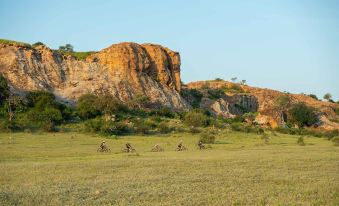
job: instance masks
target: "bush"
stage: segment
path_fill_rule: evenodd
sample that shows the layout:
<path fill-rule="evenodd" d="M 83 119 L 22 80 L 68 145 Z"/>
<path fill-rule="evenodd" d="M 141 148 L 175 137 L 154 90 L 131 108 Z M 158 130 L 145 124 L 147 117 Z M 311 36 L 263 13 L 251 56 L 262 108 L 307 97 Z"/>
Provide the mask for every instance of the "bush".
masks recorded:
<path fill-rule="evenodd" d="M 310 126 L 314 124 L 319 121 L 318 117 L 314 108 L 306 106 L 305 104 L 301 103 L 294 105 L 289 111 L 289 118 L 288 118 L 290 122 L 296 124 L 300 127 L 306 126 Z"/>
<path fill-rule="evenodd" d="M 305 146 L 305 144 L 303 136 L 300 136 L 297 141 L 297 144 L 301 146 Z"/>
<path fill-rule="evenodd" d="M 95 117 L 101 114 L 100 110 L 96 107 L 96 96 L 92 94 L 84 94 L 78 99 L 77 108 L 77 112 L 81 119 L 90 119 Z"/>
<path fill-rule="evenodd" d="M 0 75 L 0 106 L 3 105 L 3 104 L 7 98 L 8 98 L 10 93 L 9 91 L 8 82 L 6 78 L 1 74 Z"/>
<path fill-rule="evenodd" d="M 18 125 L 16 121 L 12 121 L 4 120 L 0 119 L 0 131 L 3 132 L 11 132 L 16 131 L 21 129 L 22 128 Z"/>
<path fill-rule="evenodd" d="M 175 117 L 175 113 L 170 109 L 167 107 L 163 107 L 158 109 L 153 109 L 150 113 L 150 115 L 155 115 L 161 117 L 173 118 Z"/>
<path fill-rule="evenodd" d="M 309 94 L 308 96 L 316 100 L 318 100 L 318 97 L 314 94 Z"/>
<path fill-rule="evenodd" d="M 237 131 L 248 133 L 258 133 L 259 127 L 254 127 L 245 125 L 242 123 L 239 122 L 235 122 L 230 124 L 232 130 Z"/>
<path fill-rule="evenodd" d="M 119 112 L 127 112 L 128 110 L 127 106 L 124 105 L 120 100 L 109 94 L 105 94 L 101 95 L 95 96 L 94 107 L 99 111 L 104 114 L 113 114 Z"/>
<path fill-rule="evenodd" d="M 270 139 L 271 139 L 268 134 L 264 133 L 263 135 L 262 133 L 261 139 L 265 141 L 264 142 L 265 144 L 269 144 Z"/>
<path fill-rule="evenodd" d="M 209 89 L 208 92 L 209 98 L 212 99 L 218 99 L 224 96 L 225 95 L 223 90 L 221 89 Z"/>
<path fill-rule="evenodd" d="M 172 130 L 172 128 L 168 126 L 169 125 L 165 122 L 161 122 L 160 124 L 159 122 L 158 128 L 159 132 L 164 134 L 167 133 L 171 132 Z"/>
<path fill-rule="evenodd" d="M 98 117 L 93 119 L 85 121 L 85 131 L 90 132 L 98 133 L 102 135 L 108 136 L 117 135 L 122 135 L 128 133 L 129 133 L 130 129 L 128 125 L 126 123 L 122 122 L 118 122 L 106 121 L 101 118 L 102 117 Z"/>
<path fill-rule="evenodd" d="M 151 129 L 151 126 L 145 122 L 143 121 L 137 121 L 135 124 L 135 130 L 137 133 L 144 134 L 149 134 Z"/>
<path fill-rule="evenodd" d="M 202 113 L 194 111 L 190 111 L 192 112 L 188 112 L 184 117 L 184 123 L 189 126 L 198 127 L 204 127 L 209 125 L 209 118 L 207 116 Z"/>
<path fill-rule="evenodd" d="M 211 144 L 215 143 L 217 133 L 216 130 L 210 129 L 204 131 L 200 134 L 200 138 L 199 141 L 201 141 L 203 143 L 207 144 Z"/>
<path fill-rule="evenodd" d="M 55 97 L 54 94 L 49 92 L 40 90 L 41 91 L 30 91 L 26 96 L 26 97 L 28 104 L 29 107 L 34 107 L 38 109 L 43 109 L 47 107 L 55 107 L 56 105 Z"/>
<path fill-rule="evenodd" d="M 180 93 L 182 97 L 186 99 L 190 104 L 193 108 L 199 108 L 201 100 L 202 100 L 203 94 L 197 90 L 195 89 L 183 89 Z"/>
<path fill-rule="evenodd" d="M 45 44 L 41 42 L 37 42 L 33 44 L 32 43 L 32 47 L 43 46 L 45 46 Z"/>
<path fill-rule="evenodd" d="M 339 146 L 339 136 L 332 138 L 332 140 L 331 140 L 335 146 Z"/>

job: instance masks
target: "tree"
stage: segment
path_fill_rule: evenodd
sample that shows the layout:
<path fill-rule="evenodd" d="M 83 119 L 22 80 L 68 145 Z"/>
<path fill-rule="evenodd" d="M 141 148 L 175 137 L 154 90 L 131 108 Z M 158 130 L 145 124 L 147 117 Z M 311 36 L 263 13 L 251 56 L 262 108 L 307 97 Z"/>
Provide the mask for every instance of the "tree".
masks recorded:
<path fill-rule="evenodd" d="M 45 46 L 45 44 L 41 42 L 37 42 L 32 45 L 34 47 L 41 46 Z"/>
<path fill-rule="evenodd" d="M 77 111 L 79 115 L 82 119 L 88 119 L 93 118 L 101 114 L 101 113 L 96 106 L 96 98 L 98 97 L 92 94 L 85 94 L 81 96 L 80 97 L 78 100 L 77 107 Z"/>
<path fill-rule="evenodd" d="M 235 82 L 237 79 L 237 77 L 234 77 L 230 79 L 232 80 L 230 81 Z"/>
<path fill-rule="evenodd" d="M 307 106 L 306 105 L 302 103 L 299 103 L 295 105 L 289 110 L 289 121 L 299 126 L 300 127 L 306 126 L 310 126 L 314 124 L 319 121 L 318 117 L 314 108 Z"/>
<path fill-rule="evenodd" d="M 207 116 L 202 113 L 194 111 L 190 112 L 188 112 L 184 117 L 184 121 L 188 126 L 197 127 L 203 127 L 208 126 L 209 122 L 209 120 Z"/>
<path fill-rule="evenodd" d="M 74 47 L 70 44 L 66 44 L 65 46 L 61 46 L 60 45 L 59 50 L 67 52 L 74 52 Z"/>
<path fill-rule="evenodd" d="M 225 81 L 221 78 L 215 78 L 215 81 Z"/>
<path fill-rule="evenodd" d="M 1 74 L 0 75 L 0 106 L 2 105 L 9 96 L 10 93 L 7 79 Z"/>
<path fill-rule="evenodd" d="M 328 101 L 330 101 L 332 97 L 333 96 L 329 93 L 326 93 L 323 98 L 327 100 Z"/>
<path fill-rule="evenodd" d="M 240 83 L 241 85 L 245 85 L 246 84 L 246 80 L 241 80 Z"/>
<path fill-rule="evenodd" d="M 25 110 L 25 105 L 23 99 L 21 97 L 13 95 L 10 95 L 6 100 L 4 106 L 7 112 L 8 116 L 8 120 L 11 122 L 15 117 L 15 113 L 18 112 Z"/>
<path fill-rule="evenodd" d="M 316 100 L 318 100 L 318 97 L 314 94 L 309 94 L 308 96 Z"/>

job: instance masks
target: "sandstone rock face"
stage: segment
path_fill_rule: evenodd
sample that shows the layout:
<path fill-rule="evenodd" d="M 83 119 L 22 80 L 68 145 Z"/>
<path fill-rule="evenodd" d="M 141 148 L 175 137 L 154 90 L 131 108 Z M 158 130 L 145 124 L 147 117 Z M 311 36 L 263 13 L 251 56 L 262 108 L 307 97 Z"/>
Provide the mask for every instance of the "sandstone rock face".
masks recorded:
<path fill-rule="evenodd" d="M 12 91 L 20 93 L 31 90 L 48 90 L 54 92 L 59 99 L 72 104 L 76 102 L 77 98 L 84 93 L 101 93 L 106 92 L 110 93 L 123 101 L 131 100 L 137 95 L 147 95 L 155 105 L 166 106 L 175 110 L 186 110 L 191 108 L 179 94 L 180 88 L 180 58 L 179 54 L 159 45 L 147 44 L 141 45 L 134 43 L 121 43 L 119 44 L 114 44 L 109 47 L 91 55 L 84 61 L 80 61 L 71 56 L 63 55 L 44 46 L 40 46 L 33 48 L 19 46 L 0 44 L 0 71 L 9 81 Z"/>
<path fill-rule="evenodd" d="M 276 102 L 279 97 L 284 96 L 288 97 L 290 104 L 304 103 L 315 108 L 319 111 L 319 115 L 320 121 L 316 128 L 328 130 L 332 130 L 339 129 L 339 124 L 332 120 L 339 119 L 338 115 L 334 111 L 335 109 L 339 109 L 339 105 L 335 103 L 320 101 L 302 94 L 289 94 L 269 89 L 258 88 L 245 85 L 240 85 L 225 81 L 200 81 L 196 82 L 192 82 L 185 86 L 188 89 L 195 89 L 201 92 L 203 96 L 200 106 L 208 110 L 215 115 L 221 115 L 225 117 L 232 117 L 241 114 L 242 108 L 252 112 L 257 111 L 259 114 L 255 120 L 258 124 L 272 127 L 283 126 L 285 125 L 286 117 L 286 108 L 281 108 L 276 106 Z M 206 85 L 209 85 L 207 90 L 216 89 L 221 89 L 226 91 L 222 98 L 217 100 L 209 99 L 206 90 Z M 242 91 L 235 93 L 228 93 L 232 87 L 236 86 Z"/>
<path fill-rule="evenodd" d="M 223 97 L 215 100 L 208 98 L 204 97 L 201 101 L 200 106 L 201 107 L 208 110 L 215 116 L 221 116 L 225 118 L 233 118 L 248 112 L 256 112 L 258 109 L 258 103 L 255 97 L 250 95 L 243 95 L 225 96 Z"/>

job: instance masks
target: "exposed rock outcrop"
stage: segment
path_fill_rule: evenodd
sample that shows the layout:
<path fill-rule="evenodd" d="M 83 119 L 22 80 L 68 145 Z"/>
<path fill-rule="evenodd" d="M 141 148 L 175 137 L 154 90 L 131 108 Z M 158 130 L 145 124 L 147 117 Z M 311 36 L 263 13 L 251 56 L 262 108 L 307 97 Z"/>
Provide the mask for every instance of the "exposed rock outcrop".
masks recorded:
<path fill-rule="evenodd" d="M 334 109 L 339 109 L 339 105 L 335 103 L 320 101 L 308 96 L 301 94 L 293 94 L 285 93 L 269 89 L 258 88 L 245 85 L 241 85 L 225 81 L 199 81 L 190 83 L 186 87 L 186 89 L 194 89 L 200 92 L 203 96 L 200 103 L 201 107 L 209 110 L 212 114 L 227 117 L 234 117 L 243 113 L 241 111 L 249 111 L 253 112 L 257 111 L 259 113 L 256 118 L 256 122 L 261 125 L 266 125 L 271 127 L 284 126 L 286 119 L 286 109 L 276 104 L 279 97 L 287 97 L 290 105 L 298 103 L 303 103 L 309 106 L 315 107 L 318 111 L 320 122 L 316 125 L 319 129 L 332 130 L 339 129 L 339 124 L 330 120 L 334 119 L 338 120 L 339 118 Z M 210 98 L 209 92 L 214 90 L 218 90 L 223 91 L 221 97 L 217 99 Z"/>
<path fill-rule="evenodd" d="M 150 98 L 151 102 L 155 105 L 160 105 L 169 107 L 175 110 L 185 110 L 191 108 L 179 94 L 181 86 L 180 75 L 180 58 L 179 54 L 159 45 L 147 44 L 141 45 L 134 43 L 121 43 L 119 44 L 114 44 L 109 47 L 91 55 L 84 61 L 80 61 L 71 56 L 63 55 L 44 46 L 39 46 L 34 48 L 14 45 L 0 44 L 0 71 L 9 81 L 12 91 L 21 92 L 32 90 L 48 90 L 54 92 L 56 96 L 66 102 L 74 103 L 79 96 L 85 93 L 99 93 L 106 92 L 110 93 L 123 101 L 129 100 L 133 98 L 137 95 L 144 95 Z"/>

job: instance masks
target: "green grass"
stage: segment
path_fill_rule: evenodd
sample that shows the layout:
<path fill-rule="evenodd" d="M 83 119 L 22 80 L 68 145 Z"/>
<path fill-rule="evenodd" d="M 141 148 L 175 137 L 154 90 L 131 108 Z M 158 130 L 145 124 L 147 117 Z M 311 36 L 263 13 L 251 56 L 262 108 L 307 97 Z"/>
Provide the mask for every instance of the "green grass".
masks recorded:
<path fill-rule="evenodd" d="M 218 138 L 212 149 L 199 151 L 196 146 L 199 135 L 173 133 L 169 135 L 147 136 L 127 136 L 116 140 L 105 139 L 112 152 L 107 154 L 95 152 L 103 138 L 99 136 L 73 133 L 29 134 L 24 133 L 6 134 L 0 134 L 0 205 L 188 205 L 339 205 L 339 147 L 335 147 L 332 142 L 322 138 L 304 137 L 306 146 L 297 146 L 297 136 L 279 134 L 278 136 L 270 135 L 271 139 L 267 146 L 259 135 L 231 132 L 224 130 Z M 130 142 L 137 150 L 137 154 L 129 154 L 121 153 L 121 149 L 126 142 Z M 181 139 L 189 150 L 185 152 L 174 152 L 176 145 Z M 153 153 L 148 151 L 157 143 L 164 148 L 166 152 Z"/>
<path fill-rule="evenodd" d="M 4 39 L 0 39 L 0 44 L 11 44 L 21 46 L 27 47 L 31 47 L 31 45 L 27 43 L 21 42 L 10 40 Z"/>

